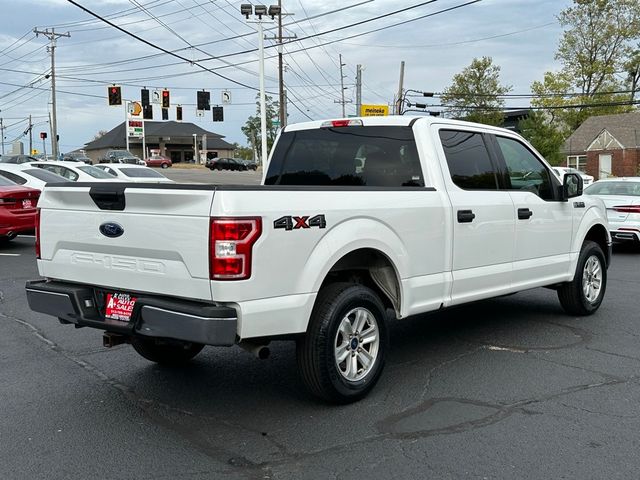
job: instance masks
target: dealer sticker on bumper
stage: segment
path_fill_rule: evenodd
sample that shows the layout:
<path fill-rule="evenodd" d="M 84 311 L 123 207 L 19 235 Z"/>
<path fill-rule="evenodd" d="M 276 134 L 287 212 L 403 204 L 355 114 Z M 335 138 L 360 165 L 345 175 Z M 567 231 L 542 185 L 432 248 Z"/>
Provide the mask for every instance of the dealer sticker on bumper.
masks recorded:
<path fill-rule="evenodd" d="M 132 313 L 136 300 L 136 298 L 128 294 L 120 293 L 108 293 L 106 297 L 105 316 L 106 319 L 110 319 L 128 322 L 131 318 Z"/>

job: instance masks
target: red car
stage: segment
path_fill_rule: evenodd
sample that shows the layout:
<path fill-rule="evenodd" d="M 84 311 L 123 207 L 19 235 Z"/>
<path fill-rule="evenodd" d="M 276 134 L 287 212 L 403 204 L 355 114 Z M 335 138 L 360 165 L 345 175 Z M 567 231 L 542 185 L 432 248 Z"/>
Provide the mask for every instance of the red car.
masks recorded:
<path fill-rule="evenodd" d="M 35 189 L 18 185 L 3 177 L 0 177 L 0 242 L 13 239 L 18 234 L 31 232 L 35 229 L 36 215 L 36 207 L 38 199 L 40 195 L 40 191 Z"/>
<path fill-rule="evenodd" d="M 159 155 L 153 155 L 145 160 L 146 166 L 151 167 L 156 167 L 167 168 L 172 166 L 172 162 L 170 158 L 165 156 Z"/>

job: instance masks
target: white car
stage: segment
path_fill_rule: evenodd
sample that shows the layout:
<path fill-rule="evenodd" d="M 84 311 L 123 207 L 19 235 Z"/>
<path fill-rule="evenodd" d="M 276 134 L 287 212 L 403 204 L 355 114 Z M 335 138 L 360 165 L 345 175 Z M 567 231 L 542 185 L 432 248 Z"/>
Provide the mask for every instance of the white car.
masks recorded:
<path fill-rule="evenodd" d="M 148 167 L 141 165 L 114 163 L 116 164 L 98 164 L 96 167 L 115 177 L 121 181 L 135 182 L 152 183 L 174 183 L 174 182 L 157 171 Z"/>
<path fill-rule="evenodd" d="M 574 168 L 568 167 L 553 167 L 553 171 L 554 171 L 562 181 L 564 174 L 569 173 L 574 173 L 579 174 L 582 178 L 584 187 L 585 187 L 593 183 L 594 177 L 585 173 Z"/>
<path fill-rule="evenodd" d="M 26 186 L 37 189 L 42 191 L 47 183 L 56 183 L 69 182 L 70 180 L 52 172 L 39 168 L 34 167 L 27 164 L 4 164 L 0 163 L 0 175 L 12 181 L 17 184 Z"/>
<path fill-rule="evenodd" d="M 640 177 L 621 177 L 619 178 L 610 178 L 597 181 L 585 189 L 584 193 L 602 199 L 606 206 L 609 225 L 612 239 L 617 242 L 633 242 L 640 245 Z"/>
<path fill-rule="evenodd" d="M 113 182 L 118 180 L 105 171 L 94 166 L 71 161 L 49 161 L 45 162 L 31 162 L 25 165 L 28 165 L 46 170 L 54 173 L 74 182 L 93 182 L 100 181 Z"/>

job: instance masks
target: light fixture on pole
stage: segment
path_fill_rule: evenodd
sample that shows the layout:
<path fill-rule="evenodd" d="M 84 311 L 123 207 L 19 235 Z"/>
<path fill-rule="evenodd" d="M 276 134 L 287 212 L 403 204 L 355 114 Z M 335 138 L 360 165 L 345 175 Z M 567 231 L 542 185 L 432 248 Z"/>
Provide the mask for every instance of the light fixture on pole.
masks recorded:
<path fill-rule="evenodd" d="M 268 8 L 264 5 L 241 4 L 240 9 L 240 13 L 248 20 L 253 10 L 254 15 L 258 18 L 255 20 L 249 21 L 249 23 L 256 23 L 258 27 L 259 43 L 259 62 L 260 100 L 261 134 L 261 161 L 264 166 L 268 156 L 266 117 L 265 81 L 264 68 L 264 35 L 262 21 L 262 16 L 269 15 L 273 21 L 275 16 L 280 14 L 280 7 L 277 5 L 272 5 Z"/>

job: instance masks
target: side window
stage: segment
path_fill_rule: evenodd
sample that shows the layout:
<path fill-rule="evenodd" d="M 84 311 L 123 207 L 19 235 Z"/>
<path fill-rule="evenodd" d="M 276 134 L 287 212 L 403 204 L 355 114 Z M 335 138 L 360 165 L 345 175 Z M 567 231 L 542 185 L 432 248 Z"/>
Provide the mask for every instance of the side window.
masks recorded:
<path fill-rule="evenodd" d="M 27 180 L 21 177 L 10 172 L 0 171 L 0 175 L 1 175 L 15 183 L 21 185 L 26 184 Z"/>
<path fill-rule="evenodd" d="M 467 190 L 498 190 L 498 185 L 496 171 L 492 163 L 481 133 L 450 130 L 441 130 L 439 133 L 452 180 L 458 187 Z"/>
<path fill-rule="evenodd" d="M 523 144 L 516 140 L 509 138 L 497 136 L 496 139 L 506 165 L 509 179 L 511 184 L 510 189 L 515 190 L 523 190 L 530 191 L 545 200 L 552 200 L 554 197 L 552 184 L 549 171 L 531 151 Z"/>
<path fill-rule="evenodd" d="M 66 178 L 72 181 L 76 181 L 78 179 L 79 175 L 73 171 L 69 169 L 65 168 L 60 168 L 61 172 L 59 174 Z"/>

